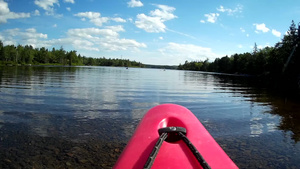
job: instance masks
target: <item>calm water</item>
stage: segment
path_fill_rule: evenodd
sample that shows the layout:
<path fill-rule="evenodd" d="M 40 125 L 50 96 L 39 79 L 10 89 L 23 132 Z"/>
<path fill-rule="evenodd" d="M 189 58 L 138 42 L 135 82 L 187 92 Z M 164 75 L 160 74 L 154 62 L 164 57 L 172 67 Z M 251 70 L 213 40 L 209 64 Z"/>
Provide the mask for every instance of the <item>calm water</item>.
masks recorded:
<path fill-rule="evenodd" d="M 259 89 L 249 86 L 246 81 L 254 82 L 252 80 L 233 76 L 184 71 L 148 69 L 97 67 L 0 67 L 0 168 L 111 168 L 129 139 L 142 116 L 152 107 L 164 103 L 173 103 L 183 105 L 193 112 L 227 153 L 240 168 L 300 168 L 300 115 L 300 102 L 294 99 L 272 94 L 263 89 Z"/>

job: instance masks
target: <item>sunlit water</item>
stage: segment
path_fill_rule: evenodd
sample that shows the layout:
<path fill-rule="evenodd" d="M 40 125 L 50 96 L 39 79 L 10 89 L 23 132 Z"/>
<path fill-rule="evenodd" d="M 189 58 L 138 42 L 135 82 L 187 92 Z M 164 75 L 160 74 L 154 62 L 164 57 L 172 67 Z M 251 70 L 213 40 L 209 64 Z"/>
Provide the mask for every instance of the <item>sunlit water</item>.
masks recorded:
<path fill-rule="evenodd" d="M 111 168 L 129 139 L 139 121 L 151 107 L 164 103 L 173 103 L 183 105 L 192 111 L 226 152 L 240 168 L 300 168 L 300 146 L 298 142 L 300 137 L 300 102 L 284 97 L 280 97 L 269 93 L 265 90 L 252 87 L 245 83 L 245 78 L 225 75 L 185 71 L 152 69 L 97 67 L 0 67 L 0 168 Z"/>

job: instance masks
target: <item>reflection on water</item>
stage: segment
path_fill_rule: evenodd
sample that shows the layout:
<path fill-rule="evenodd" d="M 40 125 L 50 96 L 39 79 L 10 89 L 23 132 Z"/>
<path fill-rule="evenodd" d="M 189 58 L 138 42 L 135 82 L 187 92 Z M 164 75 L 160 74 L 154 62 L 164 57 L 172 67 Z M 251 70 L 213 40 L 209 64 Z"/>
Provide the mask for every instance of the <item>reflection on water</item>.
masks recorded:
<path fill-rule="evenodd" d="M 47 168 L 97 168 L 111 168 L 124 147 L 142 116 L 152 107 L 164 103 L 173 103 L 183 105 L 192 111 L 240 168 L 300 168 L 300 147 L 298 142 L 300 137 L 300 102 L 294 98 L 284 97 L 267 92 L 265 89 L 253 87 L 254 79 L 224 75 L 186 71 L 147 69 L 99 67 L 0 67 L 0 150 L 0 168 Z"/>

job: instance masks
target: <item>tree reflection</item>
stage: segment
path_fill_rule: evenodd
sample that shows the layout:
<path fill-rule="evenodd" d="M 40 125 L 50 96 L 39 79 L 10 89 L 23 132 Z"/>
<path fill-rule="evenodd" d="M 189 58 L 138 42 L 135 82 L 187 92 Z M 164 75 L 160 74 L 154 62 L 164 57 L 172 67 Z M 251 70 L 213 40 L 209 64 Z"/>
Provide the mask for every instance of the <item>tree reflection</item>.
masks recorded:
<path fill-rule="evenodd" d="M 264 88 L 262 83 L 257 79 L 253 77 L 243 77 L 223 75 L 216 75 L 216 78 L 219 79 L 218 83 L 222 87 L 240 94 L 241 96 L 245 97 L 250 98 L 251 102 L 255 102 L 260 104 L 267 105 L 271 106 L 272 111 L 268 111 L 268 113 L 281 116 L 281 119 L 278 128 L 286 133 L 291 132 L 291 138 L 296 142 L 300 141 L 300 102 L 298 93 L 293 93 L 287 90 L 284 91 L 272 90 Z M 231 86 L 241 86 L 239 87 L 233 87 Z"/>

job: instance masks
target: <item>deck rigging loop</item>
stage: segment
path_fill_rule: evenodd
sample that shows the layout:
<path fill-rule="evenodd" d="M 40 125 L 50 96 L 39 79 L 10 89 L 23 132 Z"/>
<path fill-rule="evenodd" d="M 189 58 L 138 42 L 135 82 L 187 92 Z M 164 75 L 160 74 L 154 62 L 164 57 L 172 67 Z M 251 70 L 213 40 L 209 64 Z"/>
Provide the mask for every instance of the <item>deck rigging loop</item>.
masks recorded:
<path fill-rule="evenodd" d="M 158 130 L 160 136 L 153 149 L 150 155 L 149 156 L 147 161 L 144 166 L 144 169 L 150 169 L 152 166 L 160 148 L 162 145 L 164 141 L 171 142 L 176 142 L 180 140 L 183 140 L 184 142 L 188 147 L 196 158 L 198 162 L 199 162 L 203 169 L 211 169 L 211 168 L 199 152 L 196 148 L 186 136 L 186 129 L 182 127 L 166 127 Z"/>

